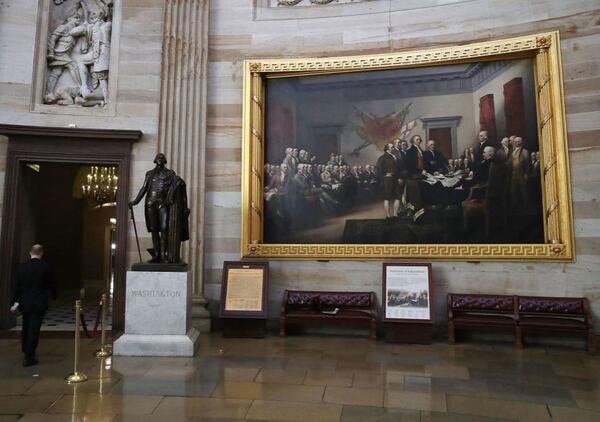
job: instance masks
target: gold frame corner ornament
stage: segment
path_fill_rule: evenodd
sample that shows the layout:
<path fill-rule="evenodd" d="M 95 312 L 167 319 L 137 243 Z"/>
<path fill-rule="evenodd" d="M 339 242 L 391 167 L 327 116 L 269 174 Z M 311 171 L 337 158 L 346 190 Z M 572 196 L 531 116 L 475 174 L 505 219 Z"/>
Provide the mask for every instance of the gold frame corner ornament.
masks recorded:
<path fill-rule="evenodd" d="M 552 42 L 552 37 L 549 35 L 542 35 L 537 37 L 536 38 L 536 47 L 539 48 L 548 48 L 551 46 Z"/>
<path fill-rule="evenodd" d="M 449 47 L 373 55 L 315 58 L 248 60 L 244 64 L 243 113 L 242 203 L 240 251 L 242 257 L 269 259 L 314 259 L 379 260 L 396 258 L 417 260 L 516 261 L 575 261 L 575 253 L 564 101 L 559 35 L 557 31 L 506 39 Z M 542 182 L 544 214 L 544 243 L 534 244 L 263 244 L 263 195 L 262 176 L 265 146 L 264 134 L 265 80 L 271 78 L 379 70 L 481 61 L 518 59 L 531 58 L 534 65 L 539 140 L 542 166 Z"/>
<path fill-rule="evenodd" d="M 257 62 L 250 62 L 249 65 L 250 72 L 255 73 L 260 72 L 261 70 L 261 63 Z"/>

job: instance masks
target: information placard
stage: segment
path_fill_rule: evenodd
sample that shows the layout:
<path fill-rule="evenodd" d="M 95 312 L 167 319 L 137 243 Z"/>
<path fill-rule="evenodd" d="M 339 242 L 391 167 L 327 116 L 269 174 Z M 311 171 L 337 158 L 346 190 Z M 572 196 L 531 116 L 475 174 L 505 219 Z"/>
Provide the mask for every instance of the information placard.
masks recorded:
<path fill-rule="evenodd" d="M 384 308 L 384 321 L 408 320 L 415 321 L 432 322 L 431 293 L 431 264 L 391 264 L 385 263 L 383 267 L 383 293 L 382 300 Z"/>
<path fill-rule="evenodd" d="M 234 268 L 228 270 L 228 285 L 227 294 L 225 300 L 225 311 L 262 311 L 262 296 L 263 276 L 264 272 L 262 268 L 258 269 L 254 268 Z"/>
<path fill-rule="evenodd" d="M 268 278 L 268 263 L 261 262 L 224 261 L 223 272 L 221 306 L 221 317 L 229 317 L 266 318 L 267 314 L 266 303 L 266 297 Z"/>

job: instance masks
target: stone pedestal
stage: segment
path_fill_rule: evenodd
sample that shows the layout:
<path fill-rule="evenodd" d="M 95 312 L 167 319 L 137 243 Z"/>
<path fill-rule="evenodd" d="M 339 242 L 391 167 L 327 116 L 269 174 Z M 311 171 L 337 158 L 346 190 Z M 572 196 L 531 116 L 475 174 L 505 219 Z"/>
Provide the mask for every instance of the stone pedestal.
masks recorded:
<path fill-rule="evenodd" d="M 189 272 L 163 272 L 129 271 L 127 275 L 126 296 L 125 333 L 113 343 L 113 354 L 125 356 L 193 356 L 199 332 L 191 326 L 191 285 Z"/>

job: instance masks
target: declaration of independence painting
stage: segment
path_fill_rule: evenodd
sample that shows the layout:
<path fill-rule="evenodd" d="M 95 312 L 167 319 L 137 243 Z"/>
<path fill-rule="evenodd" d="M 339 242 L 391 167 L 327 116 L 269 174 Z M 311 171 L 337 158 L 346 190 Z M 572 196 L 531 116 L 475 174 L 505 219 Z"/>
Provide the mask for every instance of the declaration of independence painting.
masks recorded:
<path fill-rule="evenodd" d="M 266 79 L 266 97 L 264 167 L 264 242 L 276 244 L 463 244 L 544 243 L 544 225 L 542 215 L 542 189 L 533 62 L 530 58 L 375 71 Z"/>

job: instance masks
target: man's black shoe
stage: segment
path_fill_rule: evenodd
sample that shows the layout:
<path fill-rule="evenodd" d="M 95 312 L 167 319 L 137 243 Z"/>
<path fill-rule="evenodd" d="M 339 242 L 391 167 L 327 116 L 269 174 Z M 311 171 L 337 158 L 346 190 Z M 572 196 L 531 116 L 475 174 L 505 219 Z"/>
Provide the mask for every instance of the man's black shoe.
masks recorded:
<path fill-rule="evenodd" d="M 34 357 L 25 357 L 23 361 L 23 366 L 25 367 L 32 366 L 38 364 L 38 359 Z"/>

